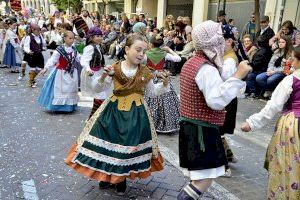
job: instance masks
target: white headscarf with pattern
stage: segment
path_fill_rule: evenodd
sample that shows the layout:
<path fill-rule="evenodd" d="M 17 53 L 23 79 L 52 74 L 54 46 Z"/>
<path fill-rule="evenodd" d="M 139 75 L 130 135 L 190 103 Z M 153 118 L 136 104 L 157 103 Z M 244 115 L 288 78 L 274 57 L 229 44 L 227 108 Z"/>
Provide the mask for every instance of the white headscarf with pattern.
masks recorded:
<path fill-rule="evenodd" d="M 223 58 L 224 52 L 225 42 L 222 31 L 222 27 L 221 24 L 209 20 L 204 22 L 203 22 L 198 25 L 193 29 L 192 33 L 193 43 L 196 51 L 203 51 L 204 53 L 210 60 L 212 62 L 219 68 L 223 66 Z"/>

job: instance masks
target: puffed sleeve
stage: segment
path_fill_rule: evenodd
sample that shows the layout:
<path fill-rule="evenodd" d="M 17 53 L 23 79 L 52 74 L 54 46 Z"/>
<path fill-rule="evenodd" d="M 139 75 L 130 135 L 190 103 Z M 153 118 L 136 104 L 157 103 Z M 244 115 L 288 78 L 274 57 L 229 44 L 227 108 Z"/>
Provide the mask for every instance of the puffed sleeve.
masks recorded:
<path fill-rule="evenodd" d="M 239 93 L 241 89 L 245 86 L 245 83 L 239 79 L 234 77 L 231 77 L 224 81 L 222 79 L 217 68 L 208 64 L 204 64 L 200 69 L 197 74 L 195 78 L 196 83 L 199 89 L 203 93 L 206 102 L 208 106 L 214 110 L 221 110 L 225 108 Z"/>
<path fill-rule="evenodd" d="M 263 109 L 258 113 L 254 114 L 251 116 L 246 120 L 249 124 L 251 128 L 252 131 L 254 131 L 261 128 L 271 120 L 278 112 L 282 111 L 283 107 L 290 97 L 290 95 L 293 91 L 292 87 L 293 83 L 293 75 L 288 75 L 290 76 L 285 77 L 278 85 L 274 91 L 271 98 L 267 103 Z"/>

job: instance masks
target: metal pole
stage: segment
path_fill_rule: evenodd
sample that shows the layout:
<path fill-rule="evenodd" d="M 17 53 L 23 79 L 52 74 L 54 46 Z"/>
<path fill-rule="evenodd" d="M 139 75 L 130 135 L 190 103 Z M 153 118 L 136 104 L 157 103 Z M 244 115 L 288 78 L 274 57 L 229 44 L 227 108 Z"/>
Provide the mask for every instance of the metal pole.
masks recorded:
<path fill-rule="evenodd" d="M 218 2 L 216 12 L 216 21 L 218 21 L 218 14 L 220 6 L 220 4 L 221 0 L 218 0 Z"/>
<path fill-rule="evenodd" d="M 223 0 L 223 9 L 225 12 L 226 8 L 226 0 Z"/>

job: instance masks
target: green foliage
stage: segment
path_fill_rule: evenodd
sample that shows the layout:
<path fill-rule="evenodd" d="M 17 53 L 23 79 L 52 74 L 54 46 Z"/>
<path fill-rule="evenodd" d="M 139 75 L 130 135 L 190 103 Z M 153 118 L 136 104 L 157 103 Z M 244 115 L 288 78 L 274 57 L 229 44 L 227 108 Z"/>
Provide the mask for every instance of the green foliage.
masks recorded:
<path fill-rule="evenodd" d="M 66 10 L 70 7 L 71 8 L 71 12 L 75 12 L 80 13 L 83 6 L 82 1 L 83 0 L 51 0 L 52 3 L 56 5 L 58 9 L 65 10 Z"/>

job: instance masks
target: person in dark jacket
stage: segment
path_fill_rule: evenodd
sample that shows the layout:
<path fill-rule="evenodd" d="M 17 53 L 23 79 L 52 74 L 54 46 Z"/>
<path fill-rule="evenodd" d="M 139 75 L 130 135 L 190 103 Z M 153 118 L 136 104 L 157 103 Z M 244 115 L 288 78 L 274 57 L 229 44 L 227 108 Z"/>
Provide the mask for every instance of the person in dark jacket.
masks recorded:
<path fill-rule="evenodd" d="M 256 82 L 256 76 L 261 73 L 266 71 L 269 62 L 272 56 L 272 51 L 271 51 L 265 36 L 261 35 L 257 38 L 257 44 L 259 48 L 252 58 L 252 62 L 249 63 L 252 68 L 252 72 L 248 74 L 247 79 L 247 87 L 246 91 L 248 96 L 253 97 L 257 97 L 260 95 L 260 91 Z"/>
<path fill-rule="evenodd" d="M 261 27 L 259 31 L 257 32 L 256 37 L 257 39 L 259 36 L 263 36 L 264 37 L 264 41 L 269 45 L 269 41 L 275 34 L 273 30 L 269 25 L 269 17 L 267 16 L 262 16 L 260 19 L 260 27 Z"/>

